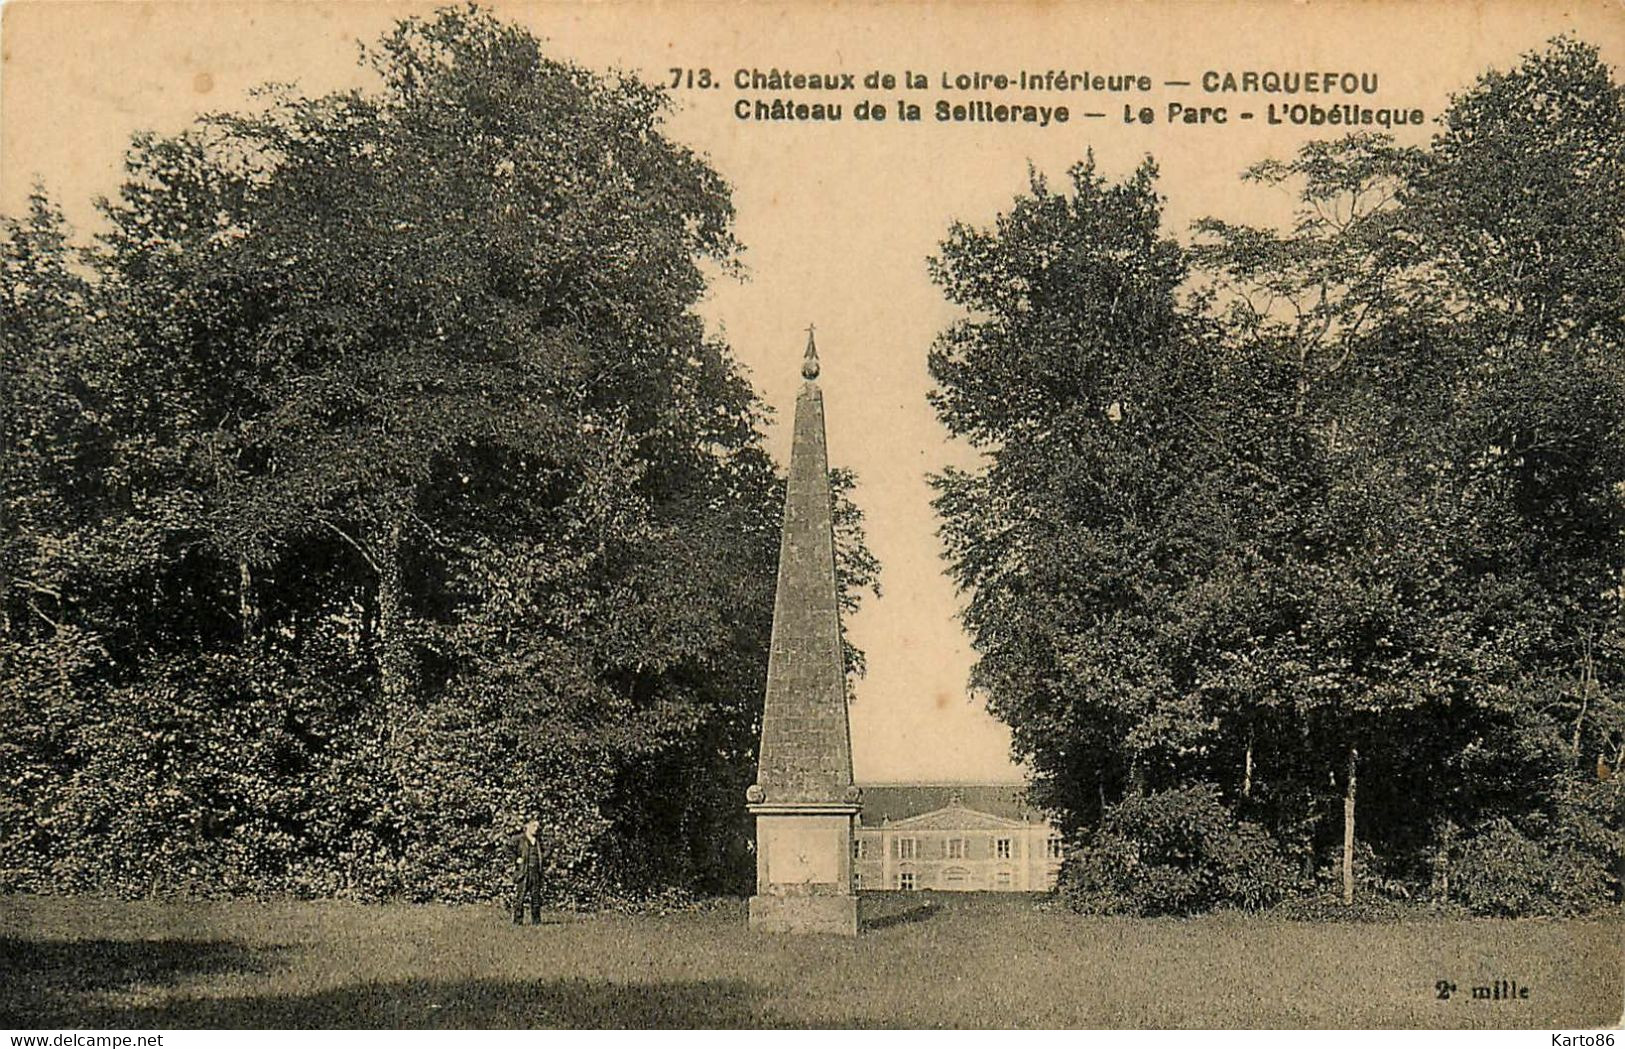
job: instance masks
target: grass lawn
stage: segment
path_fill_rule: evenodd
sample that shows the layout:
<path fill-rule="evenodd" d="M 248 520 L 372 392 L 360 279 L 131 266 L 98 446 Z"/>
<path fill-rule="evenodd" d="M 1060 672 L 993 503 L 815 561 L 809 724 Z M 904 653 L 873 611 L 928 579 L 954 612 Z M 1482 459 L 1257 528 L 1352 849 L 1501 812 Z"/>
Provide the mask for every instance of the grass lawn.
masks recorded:
<path fill-rule="evenodd" d="M 0 1027 L 44 1029 L 120 1027 L 867 1027 L 1456 1027 L 1591 1028 L 1618 1023 L 1623 1003 L 1621 921 L 1422 921 L 1397 924 L 1319 925 L 1232 916 L 1183 921 L 1087 919 L 1021 896 L 881 897 L 864 898 L 865 932 L 856 940 L 755 935 L 745 927 L 743 901 L 727 901 L 707 910 L 656 917 L 553 915 L 541 927 L 514 927 L 497 908 L 292 902 L 141 902 L 0 897 Z M 1528 999 L 1473 1001 L 1470 987 L 1508 979 L 1529 990 Z M 1434 985 L 1454 981 L 1458 992 L 1441 1002 Z"/>

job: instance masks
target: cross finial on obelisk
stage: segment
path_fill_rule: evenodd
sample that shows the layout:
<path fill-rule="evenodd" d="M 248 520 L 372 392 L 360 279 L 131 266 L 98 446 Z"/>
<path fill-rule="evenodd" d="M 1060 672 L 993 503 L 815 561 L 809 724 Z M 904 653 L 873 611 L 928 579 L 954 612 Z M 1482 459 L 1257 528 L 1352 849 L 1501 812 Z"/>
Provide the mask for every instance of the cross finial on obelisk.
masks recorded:
<path fill-rule="evenodd" d="M 814 337 L 815 326 L 810 323 L 807 328 L 808 338 L 802 366 L 802 374 L 805 380 L 810 381 L 816 380 L 820 373 L 820 369 Z"/>

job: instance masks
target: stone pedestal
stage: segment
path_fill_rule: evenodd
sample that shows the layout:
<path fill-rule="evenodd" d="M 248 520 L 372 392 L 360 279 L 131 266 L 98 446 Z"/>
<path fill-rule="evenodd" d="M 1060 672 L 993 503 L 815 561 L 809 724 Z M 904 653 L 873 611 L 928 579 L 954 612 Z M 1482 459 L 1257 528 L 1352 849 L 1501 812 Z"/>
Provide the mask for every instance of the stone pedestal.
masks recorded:
<path fill-rule="evenodd" d="M 820 933 L 855 936 L 858 929 L 857 897 L 852 890 L 852 854 L 853 824 L 859 808 L 854 804 L 759 804 L 749 806 L 757 821 L 757 894 L 748 901 L 750 927 L 769 932 Z"/>
<path fill-rule="evenodd" d="M 858 933 L 858 898 L 851 894 L 844 896 L 786 896 L 758 895 L 750 897 L 748 916 L 750 927 L 763 932 L 824 934 L 855 937 Z"/>

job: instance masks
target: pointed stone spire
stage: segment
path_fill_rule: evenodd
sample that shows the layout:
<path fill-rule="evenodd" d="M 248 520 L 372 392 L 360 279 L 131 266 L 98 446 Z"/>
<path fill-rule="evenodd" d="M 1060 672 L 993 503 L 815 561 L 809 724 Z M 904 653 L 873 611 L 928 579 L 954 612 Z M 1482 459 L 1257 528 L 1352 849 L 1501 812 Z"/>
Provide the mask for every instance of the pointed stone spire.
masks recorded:
<path fill-rule="evenodd" d="M 817 379 L 821 370 L 810 325 L 802 369 L 803 383 L 796 402 L 757 781 L 761 801 L 771 804 L 849 802 L 853 778 L 834 555 L 832 494 L 829 486 L 823 402 Z"/>
<path fill-rule="evenodd" d="M 852 841 L 859 805 L 853 780 L 834 553 L 832 493 L 829 485 L 822 395 L 816 380 L 820 371 L 811 326 L 796 404 L 756 783 L 746 793 L 757 831 L 757 893 L 748 900 L 749 926 L 765 932 L 826 933 L 854 937 L 858 930 L 857 898 L 853 890 Z"/>

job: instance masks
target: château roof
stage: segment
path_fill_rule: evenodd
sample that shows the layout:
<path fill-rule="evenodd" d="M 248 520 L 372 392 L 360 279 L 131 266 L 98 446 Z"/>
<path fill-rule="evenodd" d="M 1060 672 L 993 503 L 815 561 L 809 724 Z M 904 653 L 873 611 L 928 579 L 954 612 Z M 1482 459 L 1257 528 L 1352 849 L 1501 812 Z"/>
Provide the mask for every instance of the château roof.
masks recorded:
<path fill-rule="evenodd" d="M 982 812 L 955 803 L 940 809 L 915 816 L 892 821 L 884 825 L 894 829 L 930 831 L 999 830 L 1029 826 L 1027 821 L 1012 819 Z"/>
<path fill-rule="evenodd" d="M 861 785 L 861 819 L 864 826 L 873 827 L 885 821 L 897 822 L 947 809 L 956 797 L 963 808 L 1011 821 L 1044 820 L 1048 816 L 1026 802 L 1026 784 L 1014 783 L 991 784 L 915 783 L 875 783 Z"/>

